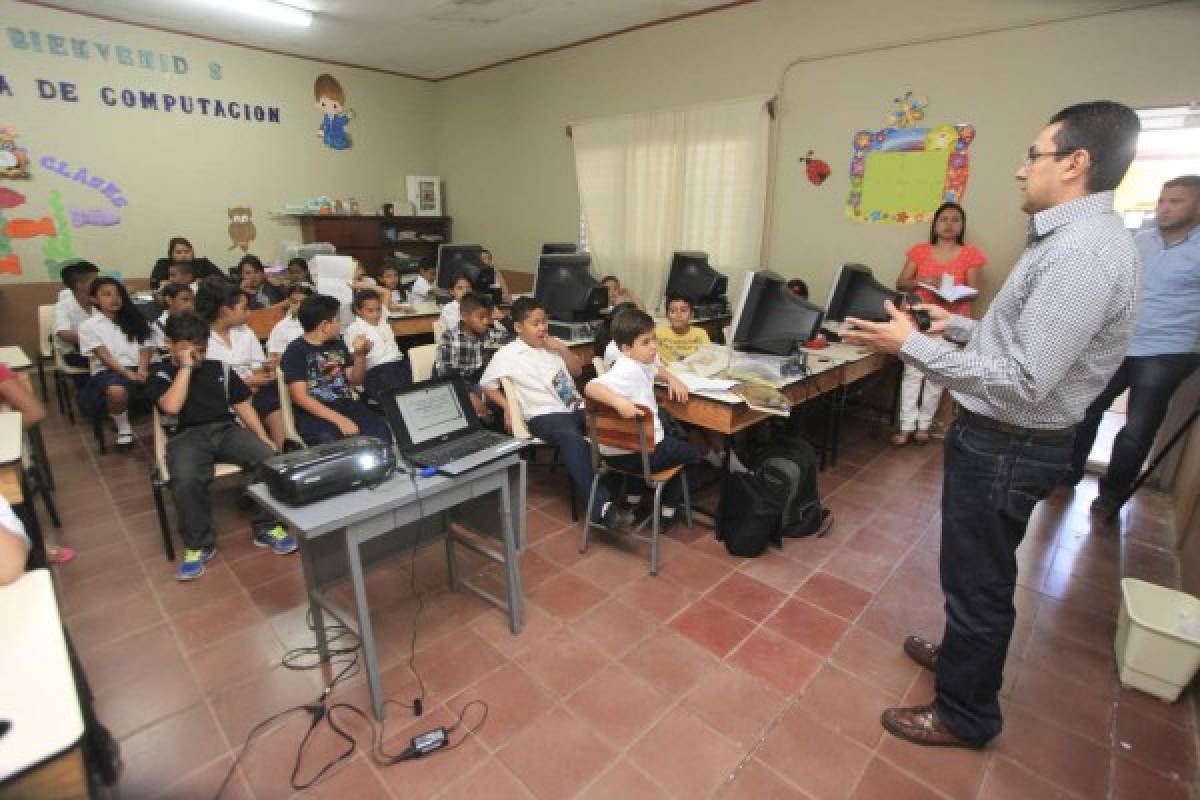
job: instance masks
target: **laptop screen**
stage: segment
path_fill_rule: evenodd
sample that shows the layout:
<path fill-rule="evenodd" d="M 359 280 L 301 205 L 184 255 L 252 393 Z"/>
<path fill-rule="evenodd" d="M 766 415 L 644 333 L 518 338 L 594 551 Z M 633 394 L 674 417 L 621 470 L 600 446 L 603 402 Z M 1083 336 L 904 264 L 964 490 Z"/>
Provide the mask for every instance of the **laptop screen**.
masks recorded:
<path fill-rule="evenodd" d="M 460 404 L 452 382 L 446 381 L 428 386 L 396 393 L 393 400 L 413 445 L 419 445 L 442 436 L 467 429 L 469 423 Z"/>

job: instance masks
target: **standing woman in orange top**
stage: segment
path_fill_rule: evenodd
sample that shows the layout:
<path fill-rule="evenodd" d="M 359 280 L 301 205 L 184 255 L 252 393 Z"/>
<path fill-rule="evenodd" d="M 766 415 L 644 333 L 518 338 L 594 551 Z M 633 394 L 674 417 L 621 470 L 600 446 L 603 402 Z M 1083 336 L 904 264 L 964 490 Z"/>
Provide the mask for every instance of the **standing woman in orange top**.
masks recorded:
<path fill-rule="evenodd" d="M 986 263 L 986 257 L 980 249 L 965 243 L 966 213 L 957 203 L 947 202 L 941 205 L 934 214 L 928 243 L 918 243 L 908 250 L 907 259 L 896 285 L 900 291 L 916 293 L 924 303 L 937 304 L 954 314 L 971 317 L 971 298 L 952 303 L 943 301 L 919 284 L 941 286 L 944 275 L 951 276 L 953 284 L 979 288 L 980 272 Z M 918 370 L 906 363 L 903 373 L 900 404 L 900 429 L 892 437 L 892 444 L 902 446 L 913 440 L 920 445 L 929 442 L 929 430 L 943 390 L 941 386 L 931 382 Z"/>

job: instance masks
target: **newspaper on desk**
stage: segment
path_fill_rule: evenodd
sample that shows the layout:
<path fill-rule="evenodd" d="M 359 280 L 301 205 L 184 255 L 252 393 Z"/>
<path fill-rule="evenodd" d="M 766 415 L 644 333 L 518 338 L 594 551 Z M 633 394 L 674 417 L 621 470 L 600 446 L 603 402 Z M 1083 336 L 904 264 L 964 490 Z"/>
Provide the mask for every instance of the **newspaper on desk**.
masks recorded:
<path fill-rule="evenodd" d="M 735 352 L 729 347 L 718 345 L 706 345 L 692 355 L 669 366 L 671 370 L 688 388 L 689 392 L 700 392 L 718 399 L 729 399 L 729 395 L 744 402 L 752 409 L 764 413 L 786 416 L 790 413 L 790 403 L 779 389 L 789 381 L 782 371 L 783 364 L 789 359 L 783 357 Z"/>

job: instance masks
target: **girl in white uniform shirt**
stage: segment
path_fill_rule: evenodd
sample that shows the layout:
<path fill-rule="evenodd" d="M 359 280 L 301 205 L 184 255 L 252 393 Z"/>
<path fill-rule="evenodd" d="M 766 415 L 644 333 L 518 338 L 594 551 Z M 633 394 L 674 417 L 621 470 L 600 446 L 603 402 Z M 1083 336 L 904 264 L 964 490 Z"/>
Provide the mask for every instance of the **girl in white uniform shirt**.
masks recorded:
<path fill-rule="evenodd" d="M 454 283 L 451 290 L 453 298 L 451 302 L 443 306 L 439 320 L 443 330 L 451 330 L 457 328 L 461 316 L 459 302 L 463 296 L 472 291 L 473 285 L 468 278 L 459 276 Z"/>
<path fill-rule="evenodd" d="M 87 416 L 95 416 L 108 411 L 117 429 L 116 443 L 119 450 L 131 449 L 134 440 L 127 410 L 130 400 L 144 398 L 144 384 L 148 377 L 153 341 L 148 323 L 132 302 L 123 284 L 109 277 L 100 277 L 93 282 L 89 293 L 97 312 L 79 326 L 79 348 L 81 353 L 89 357 L 91 376 L 80 392 L 78 400 L 81 411 Z"/>
<path fill-rule="evenodd" d="M 356 292 L 352 304 L 355 319 L 345 330 L 343 335 L 348 347 L 353 349 L 353 343 L 361 334 L 371 343 L 366 353 L 366 372 L 362 386 L 370 396 L 380 402 L 391 392 L 409 386 L 412 382 L 410 363 L 399 350 L 392 330 L 384 314 L 381 299 L 377 292 L 370 290 Z"/>
<path fill-rule="evenodd" d="M 434 293 L 436 273 L 436 266 L 424 261 L 419 268 L 419 273 L 410 290 L 410 303 L 414 305 L 427 304 L 435 302 Z"/>
<path fill-rule="evenodd" d="M 252 392 L 251 404 L 264 423 L 277 449 L 282 449 L 285 437 L 273 362 L 268 359 L 254 332 L 245 324 L 248 316 L 248 299 L 242 290 L 223 280 L 205 279 L 194 301 L 196 313 L 210 324 L 210 335 L 205 358 L 226 363 L 233 369 Z"/>

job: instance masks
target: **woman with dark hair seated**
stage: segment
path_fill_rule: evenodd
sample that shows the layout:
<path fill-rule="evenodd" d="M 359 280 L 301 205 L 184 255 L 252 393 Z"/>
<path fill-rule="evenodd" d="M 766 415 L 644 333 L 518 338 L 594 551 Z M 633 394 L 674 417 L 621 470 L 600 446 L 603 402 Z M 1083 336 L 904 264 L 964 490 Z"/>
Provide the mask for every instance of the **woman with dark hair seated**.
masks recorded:
<path fill-rule="evenodd" d="M 160 284 L 168 280 L 168 269 L 173 263 L 190 262 L 192 269 L 193 279 L 198 281 L 211 275 L 224 276 L 219 268 L 206 258 L 195 258 L 192 244 L 184 237 L 174 237 L 169 240 L 167 252 L 167 257 L 158 259 L 153 268 L 150 277 L 152 289 L 157 289 Z"/>

